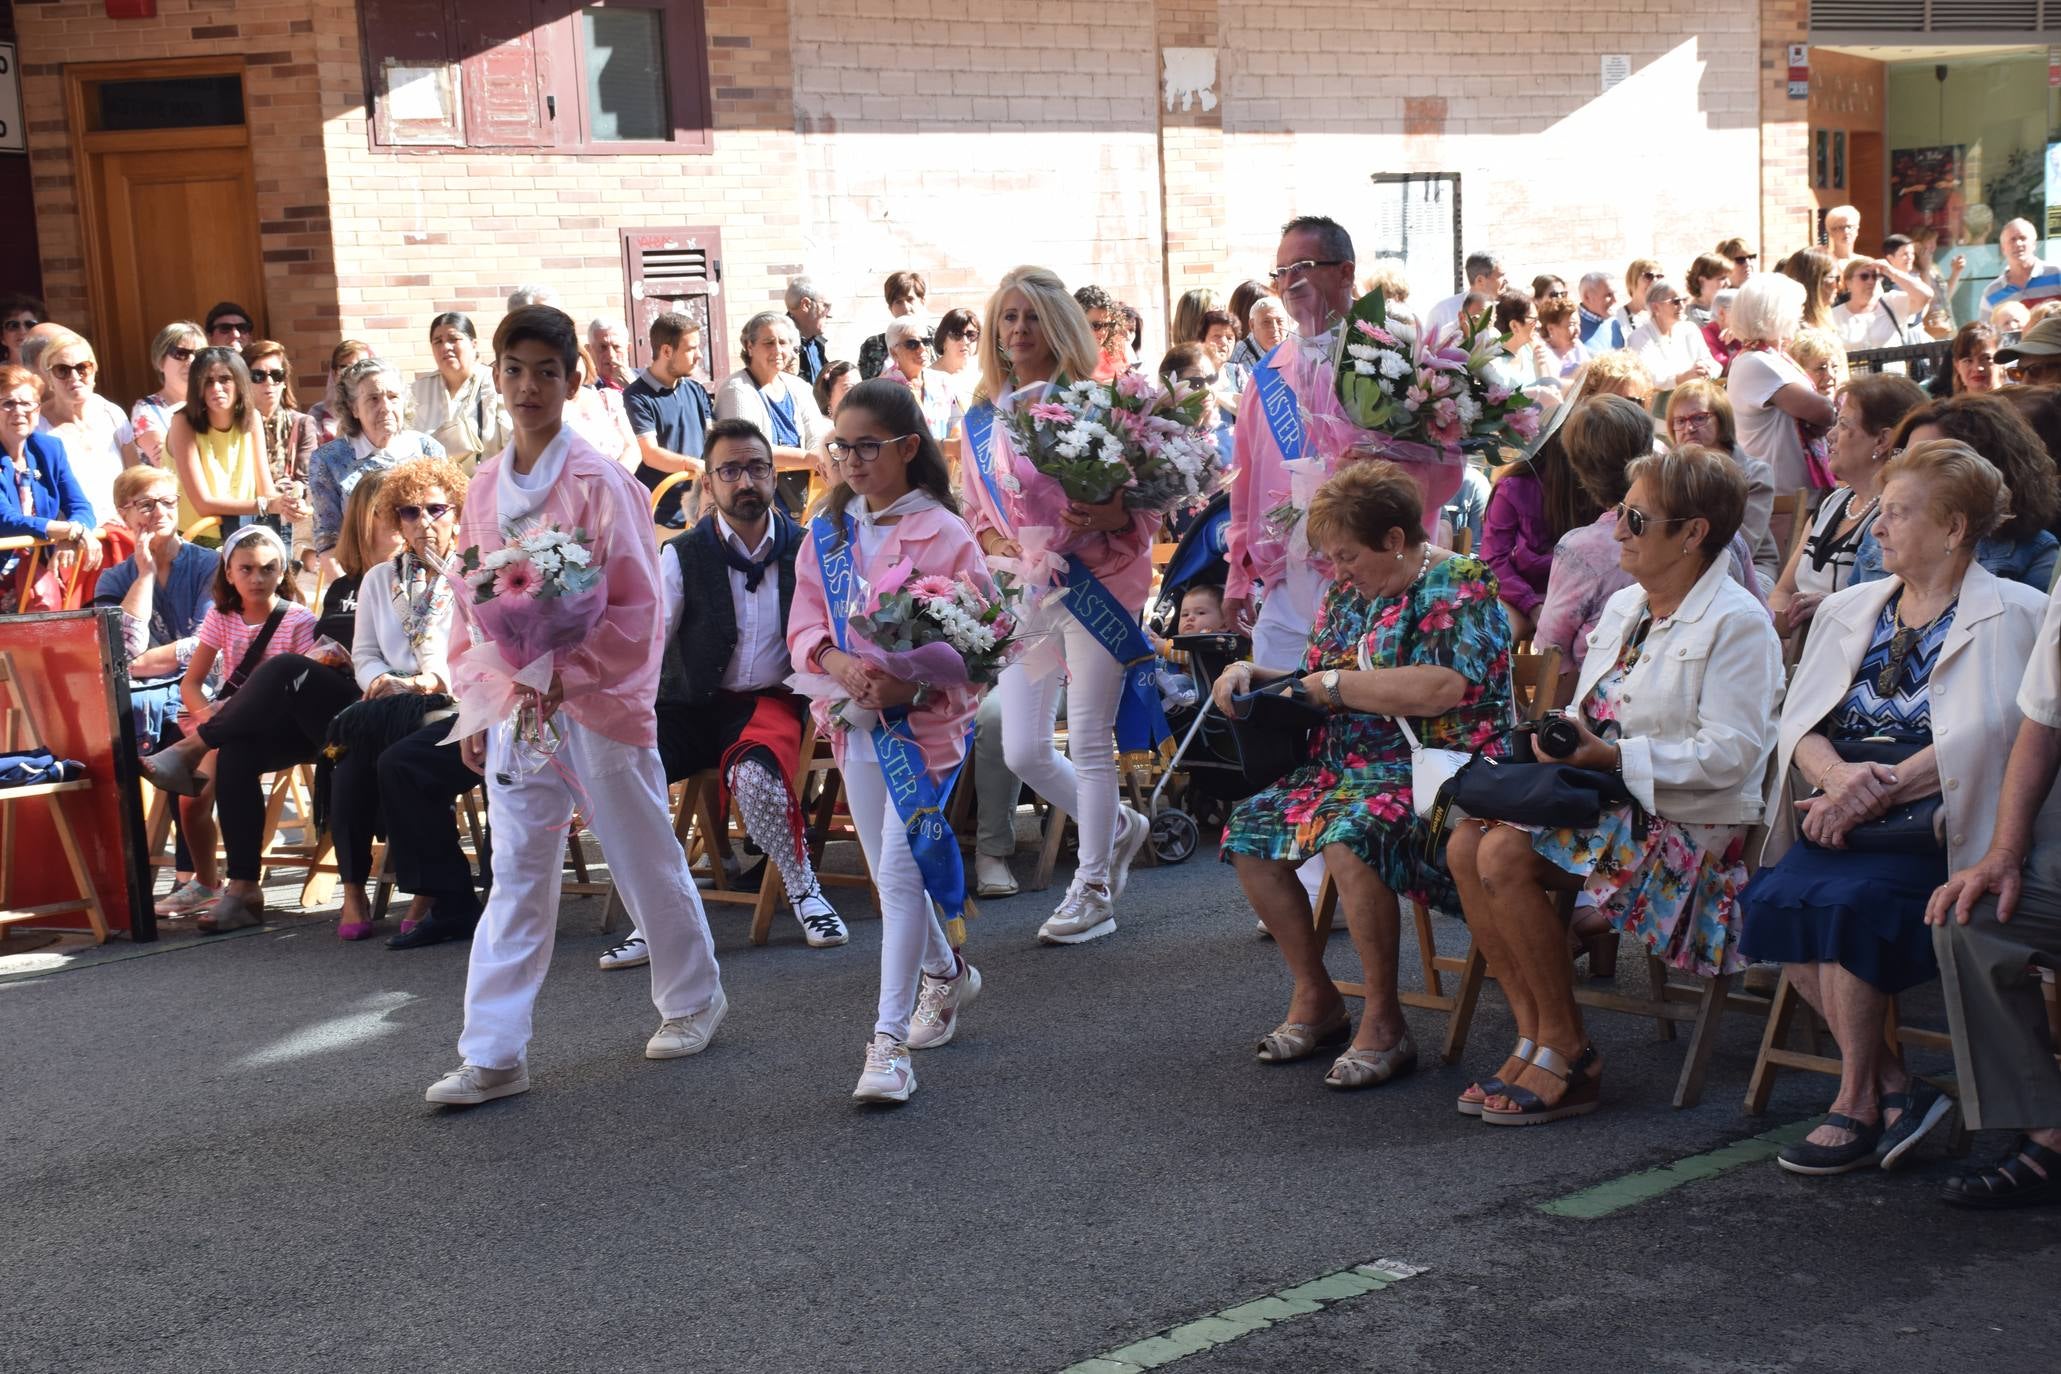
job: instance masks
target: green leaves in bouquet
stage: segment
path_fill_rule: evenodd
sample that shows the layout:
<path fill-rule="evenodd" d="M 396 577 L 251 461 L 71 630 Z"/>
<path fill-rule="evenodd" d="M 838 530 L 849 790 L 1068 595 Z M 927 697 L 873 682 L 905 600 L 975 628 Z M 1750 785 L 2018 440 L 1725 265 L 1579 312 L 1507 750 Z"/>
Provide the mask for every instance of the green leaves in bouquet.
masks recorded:
<path fill-rule="evenodd" d="M 1377 375 L 1361 375 L 1346 352 L 1351 343 L 1372 343 L 1357 327 L 1362 322 L 1389 332 L 1385 289 L 1378 288 L 1354 301 L 1341 326 L 1333 355 L 1336 393 L 1349 420 L 1365 429 L 1388 430 L 1401 426 L 1409 417 L 1399 398 L 1384 394 Z"/>
<path fill-rule="evenodd" d="M 919 646 L 913 632 L 922 624 L 915 611 L 914 597 L 906 591 L 898 591 L 881 598 L 876 611 L 850 618 L 850 626 L 869 643 L 886 652 L 905 652 Z"/>

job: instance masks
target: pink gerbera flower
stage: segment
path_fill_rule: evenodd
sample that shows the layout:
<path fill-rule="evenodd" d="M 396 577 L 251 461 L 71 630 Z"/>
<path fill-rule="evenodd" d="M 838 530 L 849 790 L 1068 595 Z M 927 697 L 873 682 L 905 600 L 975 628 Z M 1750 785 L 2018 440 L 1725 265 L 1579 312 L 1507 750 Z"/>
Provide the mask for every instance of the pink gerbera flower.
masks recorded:
<path fill-rule="evenodd" d="M 1075 417 L 1073 412 L 1061 404 L 1049 401 L 1040 401 L 1029 406 L 1029 413 L 1034 419 L 1055 424 L 1067 424 L 1072 422 Z"/>
<path fill-rule="evenodd" d="M 928 575 L 911 580 L 905 589 L 915 597 L 927 600 L 953 600 L 956 594 L 956 585 L 951 578 L 937 575 Z"/>
<path fill-rule="evenodd" d="M 494 583 L 494 594 L 498 597 L 535 597 L 541 592 L 542 579 L 532 563 L 526 559 L 519 559 L 503 566 L 496 575 Z"/>

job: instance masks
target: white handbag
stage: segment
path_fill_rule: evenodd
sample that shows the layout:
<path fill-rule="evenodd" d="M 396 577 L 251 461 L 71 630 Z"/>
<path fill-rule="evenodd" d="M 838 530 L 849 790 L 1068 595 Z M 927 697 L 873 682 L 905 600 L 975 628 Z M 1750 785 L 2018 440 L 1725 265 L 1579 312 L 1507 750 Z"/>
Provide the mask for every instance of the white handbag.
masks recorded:
<path fill-rule="evenodd" d="M 1420 817 L 1429 817 L 1437 804 L 1439 793 L 1446 783 L 1477 756 L 1466 751 L 1424 747 L 1406 719 L 1399 716 L 1392 716 L 1410 746 L 1413 807 Z"/>

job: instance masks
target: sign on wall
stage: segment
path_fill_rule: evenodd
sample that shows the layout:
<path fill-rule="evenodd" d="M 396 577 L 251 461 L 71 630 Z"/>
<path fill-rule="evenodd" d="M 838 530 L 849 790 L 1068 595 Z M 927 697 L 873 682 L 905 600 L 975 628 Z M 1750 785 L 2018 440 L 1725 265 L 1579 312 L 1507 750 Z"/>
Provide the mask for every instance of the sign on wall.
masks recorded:
<path fill-rule="evenodd" d="M 0 152 L 26 153 L 25 127 L 22 112 L 21 92 L 16 55 L 16 45 L 9 43 L 0 43 Z"/>
<path fill-rule="evenodd" d="M 1787 59 L 1788 71 L 1787 94 L 1790 99 L 1809 99 L 1810 77 L 1808 55 L 1808 45 L 1803 43 L 1792 43 L 1787 45 Z"/>

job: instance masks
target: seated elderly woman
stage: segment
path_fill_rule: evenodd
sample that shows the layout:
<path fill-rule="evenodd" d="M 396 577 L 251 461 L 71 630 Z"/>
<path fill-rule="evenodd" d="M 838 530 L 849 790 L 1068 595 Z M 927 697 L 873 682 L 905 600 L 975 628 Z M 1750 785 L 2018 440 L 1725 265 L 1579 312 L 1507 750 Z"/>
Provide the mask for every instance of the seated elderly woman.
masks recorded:
<path fill-rule="evenodd" d="M 1745 482 L 1734 464 L 1709 449 L 1690 447 L 1637 459 L 1615 529 L 1624 569 L 1637 580 L 1606 604 L 1577 684 L 1579 748 L 1563 764 L 1618 773 L 1635 804 L 1606 808 L 1591 826 L 1547 829 L 1470 818 L 1457 825 L 1446 854 L 1472 934 L 1509 1001 L 1521 1039 L 1495 1076 L 1467 1088 L 1457 1107 L 1494 1125 L 1534 1125 L 1593 1111 L 1600 1102 L 1602 1064 L 1582 1025 L 1556 892 L 1586 891 L 1599 912 L 1672 966 L 1708 976 L 1739 971 L 1737 894 L 1745 885 L 1745 838 L 1761 811 L 1760 787 L 1773 746 L 1783 670 L 1778 640 L 1765 609 L 1729 576 L 1723 563 L 1744 511 Z"/>
<path fill-rule="evenodd" d="M 1707 379 L 1695 379 L 1678 386 L 1668 397 L 1665 412 L 1668 439 L 1675 445 L 1698 444 L 1731 456 L 1747 480 L 1748 500 L 1740 534 L 1749 552 L 1749 562 L 1772 584 L 1781 571 L 1781 548 L 1770 528 L 1775 495 L 1772 474 L 1766 463 L 1747 454 L 1738 442 L 1736 417 L 1723 384 Z"/>
<path fill-rule="evenodd" d="M 1808 1137 L 1783 1149 L 1777 1163 L 1790 1172 L 1815 1175 L 1897 1164 L 1951 1107 L 1939 1092 L 1910 1074 L 1881 1034 L 1889 998 L 1938 976 L 1926 905 L 1953 867 L 1965 867 L 1986 852 L 1996 825 L 2006 759 L 2020 723 L 2015 693 L 2045 612 L 2043 595 L 1990 574 L 1973 557 L 1977 542 L 2011 501 L 1996 468 L 1963 443 L 1939 440 L 1918 443 L 1886 463 L 1875 531 L 1890 577 L 1833 594 L 1821 604 L 1783 712 L 1762 868 L 1744 895 L 1746 958 L 1785 963 L 1792 984 L 1825 1019 L 1839 1045 L 1843 1071 L 1830 1114 Z"/>
<path fill-rule="evenodd" d="M 1425 861 L 1424 831 L 1413 810 L 1410 745 L 1398 718 L 1410 718 L 1423 746 L 1502 754 L 1511 722 L 1509 679 L 1510 630 L 1485 564 L 1432 547 L 1423 535 L 1423 496 L 1408 474 L 1383 461 L 1351 463 L 1318 490 L 1308 511 L 1309 538 L 1329 558 L 1337 579 L 1324 599 L 1300 670 L 1237 663 L 1217 678 L 1216 704 L 1229 712 L 1233 695 L 1295 672 L 1302 676 L 1311 698 L 1334 713 L 1312 736 L 1309 762 L 1235 808 L 1220 851 L 1235 867 L 1247 897 L 1276 942 L 1295 982 L 1285 1021 L 1256 1046 L 1261 1062 L 1286 1063 L 1352 1042 L 1331 1067 L 1325 1082 L 1340 1090 L 1373 1086 L 1415 1068 L 1416 1054 L 1396 996 L 1400 896 L 1450 909 L 1455 898 L 1445 873 Z M 1326 857 L 1364 973 L 1368 1000 L 1357 1036 L 1325 964 L 1297 866 L 1318 853 Z"/>
<path fill-rule="evenodd" d="M 2049 528 L 2061 510 L 2061 489 L 2045 444 L 2013 405 L 1995 393 L 1969 393 L 1909 410 L 1900 421 L 1890 447 L 1900 450 L 1934 439 L 1951 439 L 1966 444 L 1996 466 L 2012 498 L 2002 521 L 1978 541 L 1972 556 L 1994 575 L 2045 592 L 2051 585 L 2061 545 Z M 1852 584 L 1862 584 L 1887 577 L 1881 549 L 1872 532 L 1864 535 L 1856 551 Z"/>
<path fill-rule="evenodd" d="M 339 437 L 319 447 L 310 459 L 308 484 L 312 508 L 313 541 L 319 554 L 331 555 L 343 525 L 344 504 L 357 480 L 367 471 L 389 469 L 415 457 L 445 457 L 443 448 L 433 437 L 405 427 L 405 382 L 399 370 L 382 360 L 368 356 L 347 366 L 335 379 L 332 398 L 339 425 Z"/>

